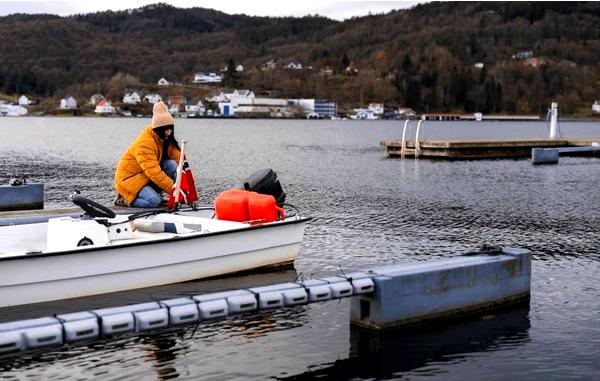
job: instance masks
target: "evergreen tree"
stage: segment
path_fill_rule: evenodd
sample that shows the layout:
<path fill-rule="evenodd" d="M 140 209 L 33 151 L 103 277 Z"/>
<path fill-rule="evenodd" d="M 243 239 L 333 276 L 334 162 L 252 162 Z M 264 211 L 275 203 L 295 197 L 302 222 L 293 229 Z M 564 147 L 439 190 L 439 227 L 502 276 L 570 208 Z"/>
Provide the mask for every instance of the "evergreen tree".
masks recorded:
<path fill-rule="evenodd" d="M 346 53 L 345 52 L 340 62 L 340 72 L 344 72 L 350 65 L 350 61 Z"/>
<path fill-rule="evenodd" d="M 404 97 L 406 105 L 411 108 L 415 110 L 421 110 L 421 87 L 419 79 L 414 77 L 409 79 L 407 83 L 405 97 Z"/>
<path fill-rule="evenodd" d="M 235 87 L 238 83 L 238 76 L 237 74 L 235 61 L 231 58 L 230 58 L 227 65 L 226 70 L 225 83 L 230 86 Z"/>
<path fill-rule="evenodd" d="M 408 77 L 412 75 L 413 73 L 413 65 L 410 57 L 407 53 L 404 58 L 402 62 L 401 67 L 403 74 Z"/>
<path fill-rule="evenodd" d="M 485 66 L 481 69 L 479 79 L 479 84 L 482 85 L 484 84 L 487 78 L 487 71 Z"/>
<path fill-rule="evenodd" d="M 496 97 L 496 83 L 493 77 L 484 83 L 484 104 L 482 112 L 487 113 L 496 112 L 496 106 L 497 102 Z"/>
<path fill-rule="evenodd" d="M 236 65 L 232 57 L 228 61 L 226 73 L 228 77 L 232 78 L 236 77 L 237 72 L 236 71 Z"/>
<path fill-rule="evenodd" d="M 495 99 L 495 103 L 494 112 L 500 112 L 504 110 L 503 96 L 503 92 L 502 87 L 500 83 L 496 83 Z"/>

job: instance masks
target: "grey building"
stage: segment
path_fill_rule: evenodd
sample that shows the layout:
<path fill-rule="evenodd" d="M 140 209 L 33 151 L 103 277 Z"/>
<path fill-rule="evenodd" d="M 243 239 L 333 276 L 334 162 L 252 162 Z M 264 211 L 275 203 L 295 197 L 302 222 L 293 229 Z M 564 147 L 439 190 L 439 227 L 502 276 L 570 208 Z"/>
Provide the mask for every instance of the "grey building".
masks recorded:
<path fill-rule="evenodd" d="M 337 115 L 337 107 L 336 102 L 330 102 L 326 100 L 320 99 L 316 99 L 314 105 L 314 112 L 318 114 L 322 117 L 331 117 Z"/>

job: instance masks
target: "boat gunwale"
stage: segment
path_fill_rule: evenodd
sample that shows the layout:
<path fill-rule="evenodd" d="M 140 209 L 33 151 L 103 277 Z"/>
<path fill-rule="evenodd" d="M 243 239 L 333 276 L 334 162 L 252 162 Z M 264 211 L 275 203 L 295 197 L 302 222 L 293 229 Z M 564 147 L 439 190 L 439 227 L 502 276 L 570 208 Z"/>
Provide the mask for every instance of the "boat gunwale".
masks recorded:
<path fill-rule="evenodd" d="M 155 240 L 145 240 L 128 243 L 124 243 L 117 245 L 93 246 L 81 246 L 81 248 L 62 251 L 48 252 L 34 252 L 10 256 L 0 257 L 0 262 L 29 259 L 76 254 L 81 254 L 105 250 L 109 250 L 161 243 L 190 240 L 227 234 L 261 229 L 265 229 L 282 226 L 308 222 L 314 217 L 301 217 L 290 220 L 274 223 L 255 225 L 250 225 L 246 227 L 203 233 L 189 233 L 183 236 L 177 235 L 166 238 L 159 238 Z"/>

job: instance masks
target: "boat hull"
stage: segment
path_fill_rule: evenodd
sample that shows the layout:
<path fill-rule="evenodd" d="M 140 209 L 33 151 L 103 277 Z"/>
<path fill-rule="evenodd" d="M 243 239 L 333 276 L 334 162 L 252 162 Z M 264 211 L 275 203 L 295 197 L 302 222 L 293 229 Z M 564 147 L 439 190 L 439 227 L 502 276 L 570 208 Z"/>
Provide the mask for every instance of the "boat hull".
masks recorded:
<path fill-rule="evenodd" d="M 43 302 L 169 284 L 222 275 L 264 267 L 293 262 L 297 256 L 305 225 L 305 220 L 206 235 L 190 236 L 183 238 L 176 237 L 156 242 L 140 242 L 130 245 L 124 244 L 101 248 L 83 249 L 48 255 L 33 254 L 14 258 L 4 258 L 0 264 L 0 307 Z"/>

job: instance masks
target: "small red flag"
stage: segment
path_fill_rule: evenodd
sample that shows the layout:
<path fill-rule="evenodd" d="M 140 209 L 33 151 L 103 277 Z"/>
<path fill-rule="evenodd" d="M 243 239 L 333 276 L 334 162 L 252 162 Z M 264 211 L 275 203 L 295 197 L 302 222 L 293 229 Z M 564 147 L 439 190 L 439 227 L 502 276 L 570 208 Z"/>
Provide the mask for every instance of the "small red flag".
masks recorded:
<path fill-rule="evenodd" d="M 167 206 L 169 210 L 172 209 L 177 205 L 184 203 L 190 205 L 198 200 L 198 196 L 196 188 L 194 179 L 189 165 L 184 158 L 184 162 L 181 174 L 180 187 L 178 194 L 175 194 L 176 192 L 175 186 L 171 191 Z"/>

